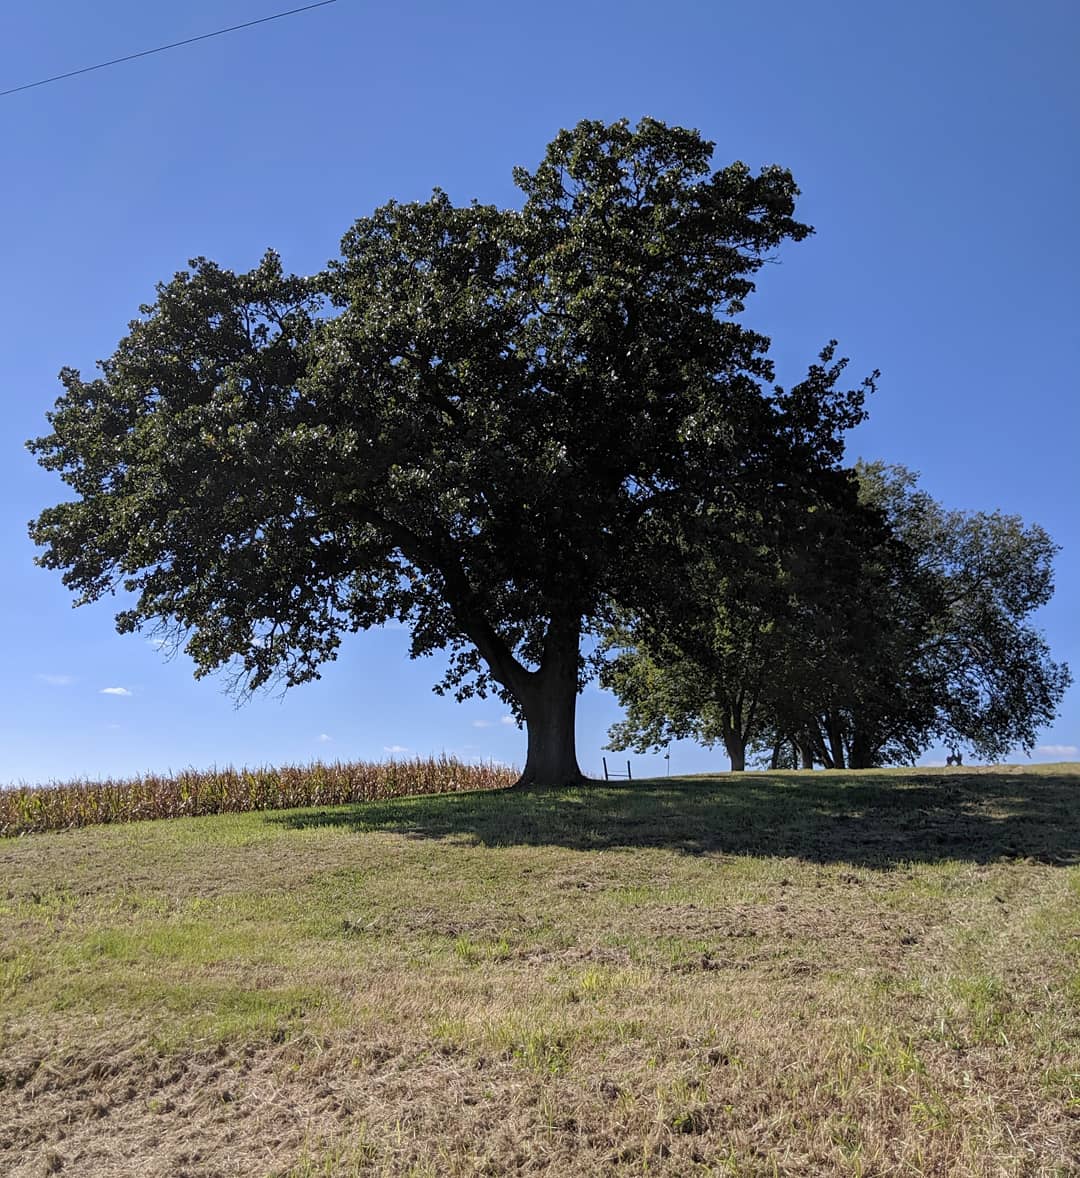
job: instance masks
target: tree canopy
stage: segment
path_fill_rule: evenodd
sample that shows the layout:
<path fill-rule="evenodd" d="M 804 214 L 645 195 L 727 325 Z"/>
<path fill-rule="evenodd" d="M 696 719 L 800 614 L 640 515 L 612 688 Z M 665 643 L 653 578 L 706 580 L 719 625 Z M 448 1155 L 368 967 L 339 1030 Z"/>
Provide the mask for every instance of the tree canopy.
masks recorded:
<path fill-rule="evenodd" d="M 81 604 L 120 590 L 131 596 L 116 618 L 122 633 L 152 624 L 181 642 L 201 675 L 231 665 L 246 688 L 314 679 L 347 634 L 397 618 L 410 629 L 413 656 L 448 650 L 450 670 L 438 688 L 466 695 L 495 690 L 529 728 L 524 782 L 562 783 L 579 778 L 574 742 L 575 695 L 585 673 L 580 639 L 647 595 L 652 578 L 708 534 L 714 551 L 753 525 L 767 532 L 838 468 L 844 431 L 862 418 L 865 386 L 843 391 L 832 344 L 794 388 L 774 387 L 767 339 L 740 321 L 757 272 L 781 244 L 812 232 L 795 218 L 796 182 L 782 167 L 711 166 L 713 145 L 696 132 L 645 119 L 638 125 L 586 121 L 556 136 L 536 170 L 515 169 L 522 207 L 455 206 L 442 191 L 421 203 L 388 203 L 347 230 L 338 257 L 316 276 L 289 276 L 271 251 L 253 271 L 237 274 L 203 258 L 162 285 L 94 379 L 67 368 L 48 434 L 29 444 L 44 466 L 59 473 L 76 497 L 44 510 L 30 528 L 44 566 L 59 570 Z"/>
<path fill-rule="evenodd" d="M 1061 699 L 1072 680 L 1068 666 L 1054 661 L 1044 635 L 1036 627 L 1032 616 L 1051 599 L 1054 590 L 1053 563 L 1058 547 L 1042 526 L 1002 512 L 965 512 L 945 508 L 917 486 L 917 476 L 903 467 L 863 463 L 857 467 L 862 499 L 884 511 L 900 541 L 915 555 L 919 574 L 938 585 L 938 609 L 917 649 L 916 666 L 933 707 L 932 735 L 955 749 L 965 748 L 987 760 L 999 759 L 1018 747 L 1030 752 L 1037 742 L 1039 729 L 1053 722 Z"/>
<path fill-rule="evenodd" d="M 757 592 L 748 593 L 746 577 L 733 591 L 707 551 L 700 552 L 691 577 L 697 610 L 678 598 L 658 599 L 652 612 L 624 616 L 606 637 L 609 660 L 601 674 L 626 708 L 626 719 L 611 730 L 612 747 L 656 748 L 684 735 L 725 746 L 734 768 L 744 768 L 748 748 L 767 756 L 772 767 L 819 764 L 839 768 L 913 762 L 935 740 L 990 760 L 1035 745 L 1039 728 L 1051 722 L 1070 679 L 1068 668 L 1055 662 L 1030 616 L 1052 596 L 1055 546 L 1043 529 L 1008 514 L 948 511 L 917 487 L 917 477 L 903 467 L 861 463 L 851 472 L 856 496 L 821 504 L 771 554 L 774 564 L 761 570 Z"/>

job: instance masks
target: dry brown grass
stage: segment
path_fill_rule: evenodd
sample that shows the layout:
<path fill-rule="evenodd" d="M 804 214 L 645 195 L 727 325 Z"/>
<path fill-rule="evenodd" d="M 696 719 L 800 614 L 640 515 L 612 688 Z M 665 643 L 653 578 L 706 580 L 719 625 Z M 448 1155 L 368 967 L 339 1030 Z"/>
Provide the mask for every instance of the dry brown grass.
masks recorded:
<path fill-rule="evenodd" d="M 1042 772 L 756 775 L 560 791 L 427 798 L 290 814 L 255 814 L 79 831 L 0 843 L 0 1173 L 104 1176 L 598 1174 L 1065 1176 L 1080 1170 L 1080 766 Z"/>

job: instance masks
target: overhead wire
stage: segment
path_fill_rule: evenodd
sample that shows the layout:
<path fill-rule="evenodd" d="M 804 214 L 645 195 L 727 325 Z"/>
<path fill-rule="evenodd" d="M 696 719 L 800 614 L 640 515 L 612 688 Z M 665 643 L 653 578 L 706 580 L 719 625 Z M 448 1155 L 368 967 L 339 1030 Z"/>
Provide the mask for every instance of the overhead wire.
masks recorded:
<path fill-rule="evenodd" d="M 316 2 L 261 18 L 245 22 L 136 53 L 127 55 L 89 66 L 55 75 L 0 91 L 0 99 L 13 94 L 151 55 L 244 29 L 335 3 L 338 0 L 318 0 Z"/>

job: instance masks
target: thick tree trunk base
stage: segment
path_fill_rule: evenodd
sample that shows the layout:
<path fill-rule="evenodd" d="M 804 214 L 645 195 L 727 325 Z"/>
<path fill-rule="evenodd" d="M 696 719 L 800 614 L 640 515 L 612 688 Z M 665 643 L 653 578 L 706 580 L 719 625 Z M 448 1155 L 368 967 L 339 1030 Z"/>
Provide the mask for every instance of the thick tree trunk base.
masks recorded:
<path fill-rule="evenodd" d="M 527 752 L 525 766 L 513 789 L 558 788 L 578 785 L 586 780 L 577 762 L 575 725 L 579 666 L 580 616 L 571 615 L 560 619 L 552 618 L 544 643 L 543 657 L 537 670 L 528 672 L 515 663 L 501 680 L 518 704 L 527 732 Z"/>
<path fill-rule="evenodd" d="M 541 709 L 537 707 L 531 716 L 527 715 L 528 745 L 526 764 L 515 787 L 560 787 L 576 785 L 585 780 L 577 761 L 574 728 L 574 706 L 576 702 L 576 685 L 572 685 L 574 692 L 568 701 L 560 700 L 555 708 Z"/>
<path fill-rule="evenodd" d="M 545 775 L 522 774 L 509 788 L 513 790 L 526 790 L 530 789 L 539 790 L 550 788 L 565 788 L 592 783 L 592 780 L 578 770 L 574 773 L 567 773 L 557 776 L 553 774 Z"/>

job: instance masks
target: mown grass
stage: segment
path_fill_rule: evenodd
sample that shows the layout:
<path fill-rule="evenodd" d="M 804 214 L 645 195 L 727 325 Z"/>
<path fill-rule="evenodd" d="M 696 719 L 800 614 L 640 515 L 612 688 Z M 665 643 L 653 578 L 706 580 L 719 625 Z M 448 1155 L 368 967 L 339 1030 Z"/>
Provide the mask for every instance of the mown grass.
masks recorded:
<path fill-rule="evenodd" d="M 393 1174 L 1071 1175 L 1080 1171 L 1080 765 L 1021 770 L 733 775 L 545 791 L 466 794 L 106 827 L 0 841 L 0 1172 L 7 1174 L 314 1175 Z"/>
<path fill-rule="evenodd" d="M 343 804 L 396 797 L 503 788 L 513 783 L 517 773 L 509 767 L 493 764 L 470 764 L 445 756 L 376 762 L 340 762 L 252 769 L 191 770 L 169 775 L 147 774 L 133 779 L 61 783 L 0 789 L 0 838 L 118 822 Z"/>

